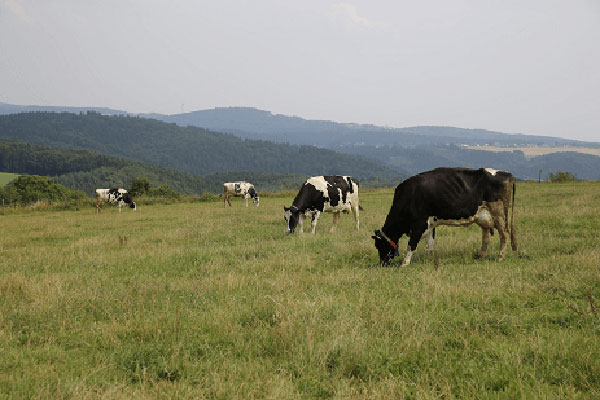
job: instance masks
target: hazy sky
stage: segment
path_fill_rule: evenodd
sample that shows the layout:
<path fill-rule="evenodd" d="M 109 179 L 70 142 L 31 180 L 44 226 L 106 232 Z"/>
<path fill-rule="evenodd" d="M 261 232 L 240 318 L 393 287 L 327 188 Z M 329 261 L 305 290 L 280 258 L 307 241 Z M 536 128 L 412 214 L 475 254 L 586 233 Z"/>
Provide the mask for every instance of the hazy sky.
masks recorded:
<path fill-rule="evenodd" d="M 16 104 L 76 106 L 103 106 L 137 112 L 179 113 L 222 106 L 251 106 L 279 113 L 309 118 L 393 126 L 444 125 L 600 141 L 600 0 L 445 0 L 345 1 L 307 0 L 0 0 L 0 101 Z"/>

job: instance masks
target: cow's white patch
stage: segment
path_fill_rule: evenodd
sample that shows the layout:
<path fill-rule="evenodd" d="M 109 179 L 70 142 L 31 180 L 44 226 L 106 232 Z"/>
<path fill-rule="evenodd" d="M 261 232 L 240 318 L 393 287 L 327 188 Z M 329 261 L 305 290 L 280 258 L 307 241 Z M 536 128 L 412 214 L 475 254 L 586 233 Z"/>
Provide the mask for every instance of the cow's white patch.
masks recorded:
<path fill-rule="evenodd" d="M 493 176 L 495 176 L 498 171 L 499 170 L 497 170 L 490 168 L 485 168 L 485 170 Z"/>
<path fill-rule="evenodd" d="M 489 229 L 494 227 L 494 224 L 492 215 L 488 209 L 488 208 L 480 206 L 477 213 L 475 217 L 477 225 L 478 225 L 483 228 L 487 228 Z"/>

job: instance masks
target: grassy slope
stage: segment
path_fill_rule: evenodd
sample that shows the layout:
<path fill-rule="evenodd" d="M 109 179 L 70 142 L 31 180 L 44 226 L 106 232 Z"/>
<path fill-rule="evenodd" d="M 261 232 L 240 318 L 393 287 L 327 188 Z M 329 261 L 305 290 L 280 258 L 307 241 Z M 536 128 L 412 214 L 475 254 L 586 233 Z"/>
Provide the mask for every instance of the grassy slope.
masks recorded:
<path fill-rule="evenodd" d="M 0 186 L 3 186 L 10 182 L 18 177 L 18 174 L 2 172 L 0 172 Z"/>
<path fill-rule="evenodd" d="M 330 236 L 331 215 L 321 216 L 316 235 L 285 236 L 281 207 L 292 199 L 263 197 L 260 208 L 241 208 L 239 198 L 231 209 L 223 209 L 219 202 L 142 207 L 136 212 L 107 209 L 97 216 L 92 209 L 75 212 L 41 212 L 0 216 L 5 234 L 0 237 L 0 396 L 35 398 L 127 398 L 138 397 L 189 398 L 313 398 L 317 397 L 402 398 L 470 397 L 475 398 L 588 398 L 600 396 L 600 311 L 592 312 L 588 294 L 599 298 L 600 182 L 563 185 L 523 184 L 518 185 L 516 217 L 521 255 L 510 254 L 506 262 L 472 260 L 481 236 L 477 227 L 438 230 L 439 270 L 420 247 L 409 268 L 375 268 L 376 255 L 370 234 L 383 223 L 393 194 L 389 189 L 362 193 L 361 233 L 352 232 L 352 217 L 342 216 L 338 232 Z M 118 234 L 126 234 L 128 242 L 120 245 Z"/>

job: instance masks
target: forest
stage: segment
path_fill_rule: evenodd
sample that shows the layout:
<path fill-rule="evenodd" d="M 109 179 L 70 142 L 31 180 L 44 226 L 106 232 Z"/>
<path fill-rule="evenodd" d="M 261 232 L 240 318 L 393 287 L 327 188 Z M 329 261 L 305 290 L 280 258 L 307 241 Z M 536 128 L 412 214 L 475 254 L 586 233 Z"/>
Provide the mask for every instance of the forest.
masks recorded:
<path fill-rule="evenodd" d="M 297 174 L 276 174 L 256 172 L 244 172 L 238 171 L 213 173 L 202 176 L 197 176 L 165 167 L 99 154 L 86 150 L 66 150 L 20 142 L 0 140 L 0 171 L 49 176 L 54 182 L 76 190 L 80 190 L 93 197 L 95 188 L 108 187 L 120 187 L 129 188 L 134 178 L 146 178 L 152 186 L 165 185 L 181 194 L 201 194 L 205 192 L 221 193 L 223 182 L 229 180 L 247 180 L 253 182 L 259 191 L 269 191 L 290 189 L 299 186 L 305 177 Z"/>
<path fill-rule="evenodd" d="M 396 182 L 407 175 L 392 168 L 358 155 L 341 154 L 333 151 L 309 146 L 288 145 L 256 140 L 244 140 L 228 134 L 219 133 L 196 127 L 183 127 L 155 120 L 128 116 L 107 116 L 92 112 L 78 114 L 42 112 L 0 115 L 0 138 L 67 149 L 85 149 L 105 155 L 110 155 L 166 167 L 194 175 L 204 175 L 225 171 L 245 171 L 275 174 L 296 174 L 305 176 L 331 174 L 351 175 L 361 180 L 370 180 Z"/>

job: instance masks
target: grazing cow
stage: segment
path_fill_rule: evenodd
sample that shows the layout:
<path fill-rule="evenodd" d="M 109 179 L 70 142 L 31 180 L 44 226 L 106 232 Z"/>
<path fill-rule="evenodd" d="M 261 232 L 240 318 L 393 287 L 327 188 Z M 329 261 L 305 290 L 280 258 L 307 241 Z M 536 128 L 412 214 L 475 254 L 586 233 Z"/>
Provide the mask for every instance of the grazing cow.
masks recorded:
<path fill-rule="evenodd" d="M 504 260 L 506 256 L 507 239 L 509 235 L 508 221 L 509 207 L 512 201 L 514 207 L 515 184 L 513 176 L 509 173 L 490 169 L 438 168 L 432 171 L 424 172 L 410 178 L 399 184 L 395 190 L 393 202 L 382 229 L 375 231 L 374 240 L 382 265 L 388 265 L 392 258 L 399 255 L 397 242 L 405 233 L 409 238 L 409 244 L 403 262 L 403 266 L 410 264 L 411 258 L 422 236 L 426 235 L 431 251 L 433 247 L 433 235 L 435 227 L 441 225 L 466 226 L 476 222 L 482 229 L 482 246 L 477 258 L 485 258 L 490 236 L 494 228 L 498 230 L 501 242 L 499 260 Z M 516 235 L 512 218 L 510 224 L 510 235 L 513 252 L 517 250 Z"/>
<path fill-rule="evenodd" d="M 124 189 L 115 189 L 96 189 L 97 199 L 96 208 L 97 206 L 97 212 L 101 212 L 101 207 L 104 201 L 111 203 L 117 203 L 119 208 L 119 212 L 121 212 L 121 207 L 125 204 L 129 204 L 129 207 L 136 211 L 136 203 L 128 192 Z"/>
<path fill-rule="evenodd" d="M 288 226 L 287 233 L 293 233 L 297 225 L 299 226 L 299 233 L 303 233 L 303 220 L 306 215 L 311 215 L 312 219 L 311 223 L 312 233 L 314 234 L 318 218 L 322 212 L 333 212 L 333 224 L 331 231 L 335 231 L 341 211 L 347 213 L 351 210 L 353 213 L 357 231 L 359 228 L 359 210 L 362 210 L 359 205 L 358 181 L 348 176 L 316 176 L 308 179 L 302 186 L 294 200 L 291 207 L 284 207 L 284 218 Z"/>
<path fill-rule="evenodd" d="M 248 199 L 253 197 L 253 202 L 254 206 L 259 206 L 259 198 L 257 194 L 253 185 L 244 181 L 239 181 L 235 182 L 224 183 L 224 207 L 228 206 L 226 205 L 232 206 L 230 199 L 232 197 L 244 197 L 246 207 L 248 207 Z"/>

